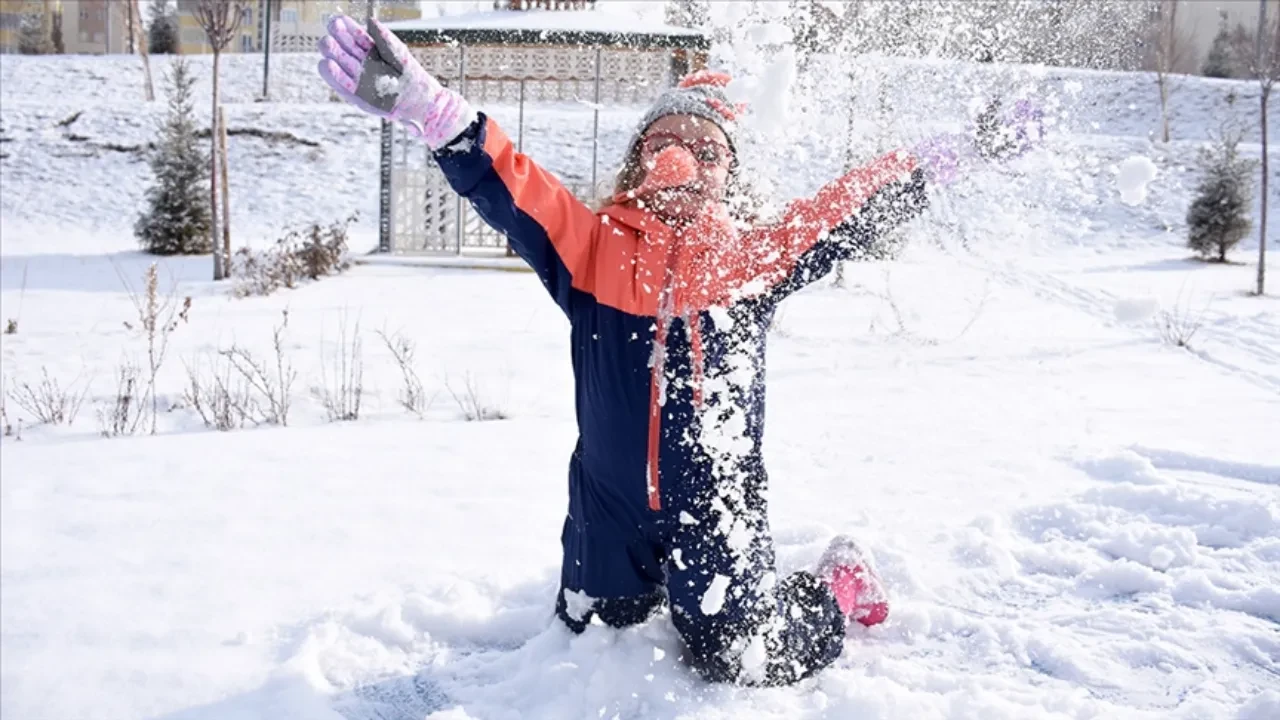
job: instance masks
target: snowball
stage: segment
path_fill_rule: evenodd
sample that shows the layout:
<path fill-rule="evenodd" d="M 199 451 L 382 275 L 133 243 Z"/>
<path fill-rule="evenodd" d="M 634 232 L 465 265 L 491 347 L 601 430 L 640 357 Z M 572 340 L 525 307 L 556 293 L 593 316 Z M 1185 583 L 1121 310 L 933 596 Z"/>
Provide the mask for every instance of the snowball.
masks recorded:
<path fill-rule="evenodd" d="M 1151 550 L 1149 558 L 1149 566 L 1157 570 L 1167 570 L 1178 557 L 1173 550 L 1166 546 L 1158 546 Z"/>
<path fill-rule="evenodd" d="M 398 78 L 386 75 L 379 75 L 375 82 L 375 90 L 380 97 L 398 95 L 400 91 L 400 83 Z"/>
<path fill-rule="evenodd" d="M 1155 314 L 1158 308 L 1158 303 L 1156 299 L 1149 297 L 1141 298 L 1123 298 L 1116 301 L 1114 308 L 1114 315 L 1118 321 L 1125 324 L 1136 325 L 1147 323 Z"/>
<path fill-rule="evenodd" d="M 726 593 L 730 585 L 731 579 L 723 575 L 717 574 L 704 594 L 700 604 L 700 609 L 704 615 L 716 615 L 723 607 Z"/>
<path fill-rule="evenodd" d="M 1147 187 L 1155 178 L 1157 174 L 1157 168 L 1151 160 L 1145 157 L 1136 155 L 1128 158 L 1121 163 L 1118 170 L 1116 181 L 1121 201 L 1128 205 L 1135 206 L 1142 204 L 1146 201 L 1147 193 Z"/>

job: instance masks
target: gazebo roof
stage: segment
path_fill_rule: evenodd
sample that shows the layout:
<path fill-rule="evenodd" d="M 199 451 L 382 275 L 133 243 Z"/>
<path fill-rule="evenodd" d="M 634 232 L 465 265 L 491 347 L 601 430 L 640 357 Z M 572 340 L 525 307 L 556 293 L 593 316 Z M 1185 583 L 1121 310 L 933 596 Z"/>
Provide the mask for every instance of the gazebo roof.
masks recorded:
<path fill-rule="evenodd" d="M 426 19 L 408 20 L 386 23 L 408 45 L 425 45 L 457 42 L 466 45 L 480 45 L 491 44 L 620 46 L 639 49 L 666 48 L 709 49 L 709 39 L 701 31 L 660 23 L 646 22 L 635 16 L 593 9 L 589 10 L 503 10 L 485 11 Z"/>

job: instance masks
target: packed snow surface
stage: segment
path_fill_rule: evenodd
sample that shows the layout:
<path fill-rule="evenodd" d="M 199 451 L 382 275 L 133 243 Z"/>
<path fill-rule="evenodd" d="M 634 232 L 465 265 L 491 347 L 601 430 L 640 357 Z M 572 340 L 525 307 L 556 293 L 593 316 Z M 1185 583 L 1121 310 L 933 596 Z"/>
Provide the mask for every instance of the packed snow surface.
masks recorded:
<path fill-rule="evenodd" d="M 163 108 L 141 104 L 134 60 L 5 57 L 0 68 L 0 313 L 18 332 L 0 336 L 5 391 L 40 385 L 43 374 L 85 399 L 73 424 L 48 426 L 8 398 L 0 454 L 0 716 L 33 720 L 331 720 L 643 718 L 1273 720 L 1280 711 L 1280 309 L 1274 296 L 1250 298 L 1256 235 L 1233 254 L 1239 266 L 1189 262 L 1183 243 L 1195 154 L 1227 107 L 1247 107 L 1253 84 L 1186 79 L 1175 96 L 1174 143 L 1153 146 L 1156 88 L 1150 76 L 921 63 L 877 64 L 853 116 L 798 80 L 776 137 L 751 139 L 743 161 L 774 203 L 810 192 L 847 162 L 967 124 L 976 86 L 1035 90 L 1055 121 L 1044 146 L 1006 165 L 979 168 L 937 195 L 897 262 L 849 265 L 840 285 L 825 281 L 785 302 L 770 340 L 767 442 L 772 522 L 781 572 L 813 567 L 834 534 L 852 533 L 872 552 L 893 596 L 887 624 L 851 630 L 837 665 L 795 687 L 761 690 L 703 684 L 681 662 L 682 647 L 667 615 L 622 632 L 595 625 L 576 637 L 553 621 L 568 457 L 576 442 L 568 327 L 532 275 L 360 264 L 345 274 L 263 298 L 236 299 L 209 280 L 209 257 L 160 259 L 161 286 L 193 299 L 158 376 L 158 434 L 104 439 L 98 416 L 114 401 L 119 363 L 147 356 L 123 277 L 136 287 L 147 264 L 129 233 L 149 177 L 140 152 Z M 273 102 L 253 103 L 261 78 L 251 57 L 224 58 L 230 129 L 230 147 L 234 242 L 270 244 L 283 224 L 363 213 L 353 245 L 371 247 L 377 210 L 377 122 L 326 98 L 309 55 L 274 58 Z M 298 373 L 288 426 L 210 431 L 184 398 L 189 372 L 234 346 L 268 359 L 287 310 L 281 352 Z M 590 157 L 591 113 L 559 106 L 529 110 L 525 147 L 564 177 L 582 177 Z M 330 424 L 321 398 L 352 335 L 362 341 L 364 395 L 359 420 Z M 416 340 L 415 368 L 430 404 L 418 418 L 399 406 L 404 376 L 377 332 Z M 1118 201 L 1114 169 L 1136 155 L 1158 168 L 1137 205 Z M 619 156 L 641 110 L 611 107 L 601 114 L 603 157 Z M 1189 349 L 1162 340 L 1165 312 L 1198 318 Z M 468 402 L 502 411 L 504 421 L 465 422 Z M 196 58 L 197 98 L 207 91 L 207 61 Z M 515 108 L 496 106 L 498 122 L 515 123 Z M 1241 149 L 1257 157 L 1256 132 Z M 574 594 L 576 612 L 594 601 Z"/>

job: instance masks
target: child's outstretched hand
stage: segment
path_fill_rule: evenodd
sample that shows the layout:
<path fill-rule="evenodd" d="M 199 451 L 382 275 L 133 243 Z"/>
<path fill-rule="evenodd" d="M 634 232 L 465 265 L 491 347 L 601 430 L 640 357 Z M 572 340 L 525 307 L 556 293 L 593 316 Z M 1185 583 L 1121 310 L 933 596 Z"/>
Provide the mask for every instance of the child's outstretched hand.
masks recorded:
<path fill-rule="evenodd" d="M 461 134 L 475 118 L 475 113 L 459 94 L 444 87 L 413 58 L 407 47 L 376 19 L 370 19 L 366 30 L 346 15 L 337 15 L 329 21 L 326 34 L 319 42 L 318 47 L 323 56 L 319 66 L 320 75 L 343 99 L 373 115 L 403 123 L 413 135 L 422 139 L 435 150 L 442 147 Z"/>
<path fill-rule="evenodd" d="M 928 181 L 938 185 L 948 185 L 957 179 L 963 166 L 980 158 L 1000 161 L 1012 159 L 1026 153 L 1041 142 L 1044 134 L 1043 112 L 1028 101 L 1020 99 L 1010 112 L 998 118 L 993 114 L 989 121 L 980 120 L 976 133 L 970 136 L 955 134 L 941 134 L 930 137 L 917 144 L 912 150 Z"/>

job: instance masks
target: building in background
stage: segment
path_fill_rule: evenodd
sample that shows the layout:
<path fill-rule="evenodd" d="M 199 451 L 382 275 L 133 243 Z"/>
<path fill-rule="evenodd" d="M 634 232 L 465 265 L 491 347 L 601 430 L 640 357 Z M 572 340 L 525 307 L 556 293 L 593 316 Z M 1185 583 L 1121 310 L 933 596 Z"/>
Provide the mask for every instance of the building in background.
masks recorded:
<path fill-rule="evenodd" d="M 15 53 L 20 51 L 21 28 L 24 22 L 39 23 L 41 34 L 51 39 L 56 15 L 60 15 L 63 52 L 81 54 L 125 53 L 129 51 L 127 12 L 128 4 L 119 0 L 0 0 L 0 52 Z"/>
<path fill-rule="evenodd" d="M 271 19 L 272 50 L 286 52 L 312 51 L 324 33 L 325 24 L 334 13 L 340 11 L 361 19 L 366 16 L 370 4 L 368 0 L 270 0 L 254 0 L 245 8 L 239 31 L 226 50 L 228 52 L 257 52 L 263 49 L 267 29 L 265 19 L 269 4 Z M 179 52 L 186 54 L 211 53 L 205 34 L 194 17 L 193 10 L 196 0 L 178 0 Z M 421 9 L 419 0 L 377 0 L 373 4 L 377 18 L 387 21 L 421 18 Z"/>
<path fill-rule="evenodd" d="M 62 15 L 62 32 L 65 52 L 85 54 L 106 53 L 124 53 L 130 50 L 127 10 L 130 4 L 114 0 L 60 0 Z M 142 23 L 143 18 L 136 18 L 136 22 Z"/>
<path fill-rule="evenodd" d="M 51 30 L 54 0 L 0 0 L 0 53 L 19 53 L 20 49 L 23 25 L 28 22 L 41 22 L 41 31 L 47 35 Z"/>

